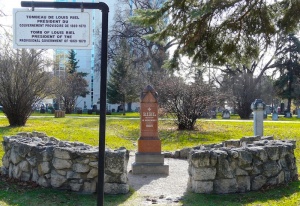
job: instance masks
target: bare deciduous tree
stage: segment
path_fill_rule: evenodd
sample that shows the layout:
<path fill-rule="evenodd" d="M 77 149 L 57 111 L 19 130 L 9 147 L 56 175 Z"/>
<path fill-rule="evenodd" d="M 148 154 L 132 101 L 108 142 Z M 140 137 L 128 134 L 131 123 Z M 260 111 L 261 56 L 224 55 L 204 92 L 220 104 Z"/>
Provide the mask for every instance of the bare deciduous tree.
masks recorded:
<path fill-rule="evenodd" d="M 107 87 L 107 94 L 108 102 L 113 104 L 120 103 L 124 106 L 122 107 L 125 108 L 125 104 L 128 103 L 128 110 L 130 111 L 131 103 L 137 100 L 139 95 L 139 88 L 141 84 L 133 65 L 130 52 L 130 48 L 128 46 L 126 39 L 121 39 L 119 49 L 113 60 L 112 68 L 109 79 Z M 123 114 L 125 114 L 125 109 L 123 109 Z"/>
<path fill-rule="evenodd" d="M 196 81 L 192 83 L 186 83 L 184 79 L 179 77 L 172 76 L 163 79 L 160 83 L 158 91 L 161 105 L 170 115 L 174 116 L 175 120 L 175 124 L 177 125 L 179 130 L 193 130 L 197 119 L 201 116 L 208 112 L 212 107 L 216 106 L 217 100 L 218 99 L 217 94 L 213 86 L 209 84 L 202 81 Z"/>
<path fill-rule="evenodd" d="M 65 111 L 67 114 L 71 114 L 74 110 L 76 105 L 76 102 L 79 96 L 85 97 L 85 95 L 89 93 L 87 89 L 88 85 L 88 82 L 77 72 L 75 72 L 71 74 L 67 74 L 66 77 L 60 79 L 59 83 L 60 87 L 58 89 L 58 94 L 63 103 Z"/>
<path fill-rule="evenodd" d="M 162 68 L 163 63 L 168 57 L 168 49 L 173 45 L 173 41 L 166 42 L 162 41 L 158 42 L 150 41 L 144 38 L 146 35 L 153 34 L 164 27 L 164 22 L 158 25 L 146 27 L 135 25 L 129 21 L 135 9 L 157 9 L 163 4 L 163 0 L 156 1 L 140 0 L 127 1 L 125 0 L 118 0 L 118 6 L 114 19 L 114 23 L 109 32 L 109 43 L 108 54 L 109 62 L 113 65 L 114 58 L 117 54 L 120 46 L 119 42 L 123 39 L 126 39 L 129 45 L 132 65 L 143 83 L 140 89 L 144 88 L 145 84 L 152 84 L 155 88 L 161 76 L 165 75 L 165 69 Z M 99 62 L 95 68 L 99 71 Z"/>
<path fill-rule="evenodd" d="M 51 81 L 51 73 L 44 71 L 46 61 L 43 56 L 44 51 L 42 50 L 27 49 L 15 50 L 12 49 L 10 43 L 2 41 L 0 52 L 0 103 L 3 107 L 3 111 L 8 118 L 10 126 L 24 126 L 28 118 L 32 112 L 32 105 L 44 98 L 51 92 L 50 79 Z"/>

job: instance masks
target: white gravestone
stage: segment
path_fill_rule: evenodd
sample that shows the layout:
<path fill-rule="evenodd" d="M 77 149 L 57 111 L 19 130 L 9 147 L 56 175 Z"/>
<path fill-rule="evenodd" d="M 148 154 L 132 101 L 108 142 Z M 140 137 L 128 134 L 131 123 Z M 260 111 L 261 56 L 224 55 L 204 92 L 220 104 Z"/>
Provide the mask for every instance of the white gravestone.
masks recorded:
<path fill-rule="evenodd" d="M 251 105 L 251 109 L 253 110 L 254 130 L 254 135 L 257 136 L 263 136 L 263 124 L 264 114 L 265 106 L 266 106 L 264 102 L 260 99 L 256 99 Z"/>

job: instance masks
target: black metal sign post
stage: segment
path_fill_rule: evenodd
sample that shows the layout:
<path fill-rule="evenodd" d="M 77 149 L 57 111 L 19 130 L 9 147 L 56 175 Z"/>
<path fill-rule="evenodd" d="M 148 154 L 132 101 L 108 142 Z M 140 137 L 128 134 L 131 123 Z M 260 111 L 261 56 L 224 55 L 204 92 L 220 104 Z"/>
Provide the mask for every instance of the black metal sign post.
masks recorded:
<path fill-rule="evenodd" d="M 108 16 L 109 8 L 106 4 L 102 2 L 96 3 L 72 2 L 50 2 L 28 1 L 21 1 L 21 7 L 44 8 L 63 8 L 94 9 L 98 9 L 102 11 L 102 31 L 101 54 L 101 67 L 100 100 L 100 105 L 99 140 L 99 146 L 98 169 L 98 189 L 97 206 L 103 206 L 104 202 L 104 175 L 105 153 L 105 144 L 106 122 L 106 96 L 107 74 L 107 52 L 108 30 Z"/>

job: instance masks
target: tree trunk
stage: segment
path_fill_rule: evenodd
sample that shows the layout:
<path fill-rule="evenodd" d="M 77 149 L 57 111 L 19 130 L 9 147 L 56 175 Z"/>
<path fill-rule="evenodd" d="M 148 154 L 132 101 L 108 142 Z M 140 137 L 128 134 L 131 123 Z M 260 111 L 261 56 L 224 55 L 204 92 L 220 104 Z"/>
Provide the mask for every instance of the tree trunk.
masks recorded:
<path fill-rule="evenodd" d="M 25 126 L 26 123 L 29 116 L 31 112 L 30 111 L 27 115 L 27 112 L 22 112 L 22 113 L 17 112 L 9 113 L 10 114 L 4 112 L 6 115 L 8 119 L 9 123 L 11 127 L 20 126 Z"/>
<path fill-rule="evenodd" d="M 251 105 L 251 103 L 245 103 L 247 102 L 243 103 L 240 105 L 238 105 L 237 112 L 241 119 L 249 119 L 252 112 Z"/>
<path fill-rule="evenodd" d="M 196 122 L 196 119 L 195 118 L 189 119 L 187 119 L 183 117 L 178 117 L 178 123 L 177 121 L 178 130 L 194 130 L 194 126 Z"/>
<path fill-rule="evenodd" d="M 126 96 L 124 93 L 123 100 L 123 104 L 122 102 L 123 110 L 123 115 L 126 115 L 125 107 L 126 103 Z"/>
<path fill-rule="evenodd" d="M 290 112 L 291 114 L 291 106 L 292 98 L 288 98 L 287 107 L 287 112 Z"/>

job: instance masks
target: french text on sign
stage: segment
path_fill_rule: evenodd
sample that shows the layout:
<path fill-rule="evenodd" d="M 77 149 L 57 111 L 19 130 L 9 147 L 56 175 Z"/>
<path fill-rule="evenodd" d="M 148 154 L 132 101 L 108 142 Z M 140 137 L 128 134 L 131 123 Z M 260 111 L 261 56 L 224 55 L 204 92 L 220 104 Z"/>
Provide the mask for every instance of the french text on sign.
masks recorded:
<path fill-rule="evenodd" d="M 39 9 L 34 11 L 30 11 L 26 9 L 14 9 L 13 18 L 14 16 L 14 48 L 41 48 L 45 49 L 49 48 L 54 49 L 91 49 L 92 45 L 92 15 L 90 11 L 81 12 L 81 10 L 72 11 L 68 10 Z"/>

